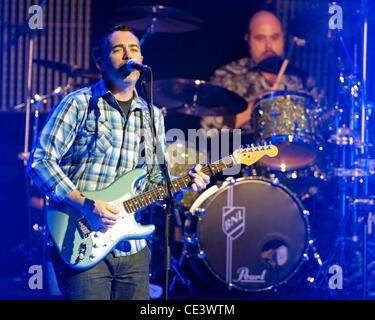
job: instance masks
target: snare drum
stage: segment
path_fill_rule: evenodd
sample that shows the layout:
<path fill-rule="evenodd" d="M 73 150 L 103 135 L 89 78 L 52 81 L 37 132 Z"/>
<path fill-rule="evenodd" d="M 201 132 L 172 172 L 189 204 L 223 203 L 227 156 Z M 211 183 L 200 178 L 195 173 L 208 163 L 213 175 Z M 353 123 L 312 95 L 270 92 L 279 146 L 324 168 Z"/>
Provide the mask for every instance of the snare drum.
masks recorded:
<path fill-rule="evenodd" d="M 248 177 L 225 182 L 221 187 L 213 186 L 200 195 L 189 210 L 196 219 L 194 224 L 189 218 L 185 222 L 185 233 L 190 235 L 189 239 L 195 239 L 197 258 L 188 258 L 193 268 L 202 279 L 212 285 L 218 280 L 229 288 L 236 288 L 240 290 L 253 292 L 269 290 L 289 280 L 298 270 L 306 258 L 310 232 L 308 213 L 297 198 L 285 186 L 274 184 L 268 179 Z"/>
<path fill-rule="evenodd" d="M 316 136 L 313 112 L 314 99 L 305 93 L 288 91 L 275 91 L 256 100 L 254 104 L 252 119 L 255 133 L 255 140 L 262 143 L 270 141 L 278 147 L 279 152 L 277 156 L 273 158 L 265 157 L 259 161 L 260 165 L 273 169 L 283 171 L 287 171 L 305 167 L 314 164 L 317 158 L 318 148 Z"/>

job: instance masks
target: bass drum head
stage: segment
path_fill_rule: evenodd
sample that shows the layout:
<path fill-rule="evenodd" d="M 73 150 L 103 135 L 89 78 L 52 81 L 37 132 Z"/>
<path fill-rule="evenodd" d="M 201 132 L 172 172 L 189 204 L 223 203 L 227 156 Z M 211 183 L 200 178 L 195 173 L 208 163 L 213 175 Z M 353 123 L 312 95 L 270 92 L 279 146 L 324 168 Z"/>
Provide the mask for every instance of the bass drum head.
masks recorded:
<path fill-rule="evenodd" d="M 215 193 L 210 195 L 205 199 L 205 192 L 201 196 L 204 200 L 196 199 L 200 204 L 198 210 L 206 210 L 200 218 L 197 227 L 198 245 L 205 267 L 218 279 L 229 287 L 245 291 L 261 291 L 268 290 L 285 282 L 296 273 L 304 260 L 304 254 L 307 250 L 309 235 L 309 224 L 304 210 L 301 204 L 287 188 L 280 185 L 273 185 L 270 180 L 249 177 L 236 180 L 234 184 L 225 184 Z M 191 259 L 193 263 L 200 259 Z"/>

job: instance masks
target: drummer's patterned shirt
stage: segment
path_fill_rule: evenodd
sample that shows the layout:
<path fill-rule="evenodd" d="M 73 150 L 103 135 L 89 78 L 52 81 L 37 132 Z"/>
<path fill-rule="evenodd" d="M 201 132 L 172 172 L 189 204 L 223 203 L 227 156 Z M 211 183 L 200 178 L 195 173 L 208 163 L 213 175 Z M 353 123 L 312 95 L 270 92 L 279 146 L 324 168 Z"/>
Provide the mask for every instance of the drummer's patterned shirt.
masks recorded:
<path fill-rule="evenodd" d="M 254 65 L 250 57 L 245 57 L 230 63 L 216 70 L 210 80 L 211 84 L 223 87 L 236 93 L 245 99 L 248 103 L 253 102 L 258 99 L 260 95 L 271 88 L 272 84 L 268 82 L 261 72 L 252 70 Z M 309 94 L 321 104 L 324 97 L 324 92 L 316 87 L 315 81 L 312 77 L 308 77 L 304 83 L 300 78 L 294 75 L 284 75 L 279 84 L 278 90 L 298 91 Z M 235 122 L 235 116 L 219 117 L 204 117 L 201 121 L 201 127 L 206 130 L 213 129 L 233 129 Z M 250 121 L 241 127 L 242 133 L 248 133 L 252 131 Z"/>

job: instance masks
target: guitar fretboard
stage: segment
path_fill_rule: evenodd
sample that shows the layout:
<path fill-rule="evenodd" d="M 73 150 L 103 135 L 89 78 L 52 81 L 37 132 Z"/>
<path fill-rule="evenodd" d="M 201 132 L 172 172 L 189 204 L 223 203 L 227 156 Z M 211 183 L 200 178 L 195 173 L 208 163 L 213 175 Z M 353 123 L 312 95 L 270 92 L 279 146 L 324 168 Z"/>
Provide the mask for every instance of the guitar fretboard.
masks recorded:
<path fill-rule="evenodd" d="M 123 202 L 123 204 L 127 212 L 134 212 L 147 206 L 157 201 L 165 199 L 168 195 L 167 189 L 163 185 L 153 189 L 136 196 Z M 234 165 L 234 161 L 232 156 L 229 156 L 214 163 L 203 166 L 201 170 L 203 173 L 209 176 L 214 175 L 226 168 L 228 168 Z M 190 186 L 192 179 L 188 174 L 182 177 L 176 178 L 171 181 L 173 194 Z"/>

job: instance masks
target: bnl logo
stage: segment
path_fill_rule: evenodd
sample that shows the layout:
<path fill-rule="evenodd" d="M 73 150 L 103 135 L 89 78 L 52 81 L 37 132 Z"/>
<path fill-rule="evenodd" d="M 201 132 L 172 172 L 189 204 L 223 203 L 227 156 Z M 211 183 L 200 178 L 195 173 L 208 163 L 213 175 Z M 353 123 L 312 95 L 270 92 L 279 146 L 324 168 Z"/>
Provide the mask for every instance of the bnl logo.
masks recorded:
<path fill-rule="evenodd" d="M 244 222 L 245 208 L 243 207 L 236 207 L 232 208 L 224 207 L 223 210 L 223 230 L 226 235 L 231 237 L 233 239 L 237 238 L 237 237 L 243 233 L 245 225 Z"/>
<path fill-rule="evenodd" d="M 333 16 L 331 16 L 328 23 L 329 29 L 333 30 L 336 29 L 342 30 L 343 28 L 343 10 L 341 6 L 339 5 L 331 5 L 333 6 L 329 6 L 329 8 L 328 13 Z"/>

